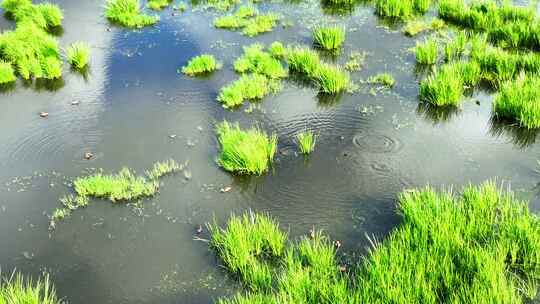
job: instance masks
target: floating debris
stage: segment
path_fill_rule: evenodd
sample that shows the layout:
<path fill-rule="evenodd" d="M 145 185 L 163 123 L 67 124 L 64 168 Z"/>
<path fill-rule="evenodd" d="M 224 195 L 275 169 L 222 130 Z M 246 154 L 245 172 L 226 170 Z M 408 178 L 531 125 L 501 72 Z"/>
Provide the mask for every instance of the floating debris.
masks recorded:
<path fill-rule="evenodd" d="M 47 112 L 40 112 L 39 115 L 40 117 L 45 118 L 49 116 L 49 113 Z"/>
<path fill-rule="evenodd" d="M 226 193 L 232 190 L 232 187 L 228 186 L 225 187 L 220 189 L 221 194 L 222 193 Z"/>

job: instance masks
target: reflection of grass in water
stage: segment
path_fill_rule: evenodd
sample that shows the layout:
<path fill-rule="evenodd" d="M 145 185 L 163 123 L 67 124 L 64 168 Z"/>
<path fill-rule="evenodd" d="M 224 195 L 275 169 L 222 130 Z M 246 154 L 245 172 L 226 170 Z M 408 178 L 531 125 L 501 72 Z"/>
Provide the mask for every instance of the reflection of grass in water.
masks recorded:
<path fill-rule="evenodd" d="M 540 131 L 539 129 L 530 129 L 522 127 L 515 123 L 515 121 L 506 119 L 493 115 L 490 119 L 490 127 L 489 131 L 492 136 L 498 137 L 502 136 L 509 137 L 513 144 L 521 148 L 526 148 L 530 146 L 535 143 L 537 138 Z"/>
<path fill-rule="evenodd" d="M 62 302 L 57 298 L 54 286 L 50 283 L 48 274 L 35 281 L 25 278 L 19 273 L 14 273 L 9 280 L 0 281 L 0 303 L 11 304 L 58 304 Z"/>
<path fill-rule="evenodd" d="M 458 107 L 450 106 L 445 107 L 441 106 L 436 106 L 432 104 L 425 102 L 420 102 L 417 107 L 417 113 L 434 124 L 442 123 L 450 121 L 451 119 L 455 117 L 460 113 L 460 109 Z"/>
<path fill-rule="evenodd" d="M 319 232 L 311 231 L 310 238 L 304 237 L 298 242 L 292 242 L 286 245 L 277 223 L 267 216 L 248 213 L 241 217 L 233 216 L 225 228 L 220 228 L 214 223 L 211 227 L 212 243 L 218 254 L 229 270 L 238 275 L 252 291 L 245 295 L 239 294 L 229 299 L 221 299 L 220 303 L 427 303 L 463 302 L 478 298 L 480 302 L 522 303 L 524 298 L 532 298 L 536 295 L 540 261 L 540 219 L 529 212 L 526 203 L 516 200 L 511 192 L 501 192 L 491 181 L 478 186 L 468 186 L 458 195 L 448 192 L 437 192 L 430 188 L 406 191 L 399 196 L 399 208 L 403 218 L 401 225 L 394 230 L 387 239 L 380 243 L 372 241 L 373 249 L 355 269 L 350 270 L 340 267 L 336 257 L 336 247 Z M 279 241 L 280 255 L 266 243 L 270 237 Z M 265 229 L 256 226 L 264 218 Z"/>
<path fill-rule="evenodd" d="M 141 13 L 139 0 L 108 0 L 105 6 L 105 15 L 109 20 L 113 22 L 126 27 L 136 28 L 140 28 L 146 26 L 155 24 L 159 19 L 158 17 L 148 15 Z"/>
<path fill-rule="evenodd" d="M 256 128 L 242 130 L 237 122 L 235 125 L 225 121 L 217 125 L 216 131 L 220 145 L 221 151 L 219 155 L 218 162 L 225 170 L 240 174 L 251 174 L 260 175 L 266 172 L 269 166 L 273 161 L 277 146 L 277 136 L 273 135 L 269 136 L 264 132 Z"/>

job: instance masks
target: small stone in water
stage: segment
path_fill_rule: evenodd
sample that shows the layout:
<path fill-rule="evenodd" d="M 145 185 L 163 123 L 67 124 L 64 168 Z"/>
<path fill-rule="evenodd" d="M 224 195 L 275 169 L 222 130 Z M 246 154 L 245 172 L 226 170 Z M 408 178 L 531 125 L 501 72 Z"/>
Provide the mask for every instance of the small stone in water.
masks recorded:
<path fill-rule="evenodd" d="M 222 193 L 226 193 L 232 190 L 232 187 L 228 186 L 227 187 L 221 188 L 220 191 Z"/>
<path fill-rule="evenodd" d="M 71 105 L 78 105 L 81 103 L 78 101 L 73 101 L 72 100 Z"/>
<path fill-rule="evenodd" d="M 175 134 L 171 134 L 170 136 L 169 134 L 169 138 L 173 139 L 177 137 L 177 135 Z"/>
<path fill-rule="evenodd" d="M 47 112 L 40 112 L 39 115 L 40 117 L 45 118 L 49 116 L 49 113 Z"/>
<path fill-rule="evenodd" d="M 93 153 L 89 152 L 85 152 L 84 155 L 84 159 L 88 160 L 92 158 L 93 157 Z"/>

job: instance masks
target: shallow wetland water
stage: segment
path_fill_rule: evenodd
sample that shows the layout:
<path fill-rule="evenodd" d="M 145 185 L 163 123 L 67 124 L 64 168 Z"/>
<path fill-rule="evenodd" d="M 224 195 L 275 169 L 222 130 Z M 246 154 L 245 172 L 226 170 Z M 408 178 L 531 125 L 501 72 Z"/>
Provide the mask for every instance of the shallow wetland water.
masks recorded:
<path fill-rule="evenodd" d="M 283 14 L 286 25 L 254 38 L 212 27 L 212 19 L 219 14 L 189 5 L 185 13 L 173 13 L 170 7 L 159 13 L 162 19 L 155 26 L 133 31 L 110 25 L 103 15 L 102 1 L 56 1 L 64 11 L 63 34 L 59 37 L 62 47 L 76 40 L 88 41 L 92 50 L 89 75 L 85 78 L 65 67 L 62 82 L 26 85 L 19 80 L 13 89 L 0 93 L 0 240 L 0 264 L 4 274 L 16 269 L 28 275 L 49 272 L 59 294 L 71 303 L 212 303 L 216 298 L 234 293 L 240 286 L 224 272 L 206 242 L 193 240 L 197 227 L 215 219 L 223 223 L 231 213 L 251 209 L 270 213 L 293 236 L 305 235 L 311 227 L 321 228 L 333 238 L 341 241 L 340 255 L 362 254 L 368 244 L 367 235 L 382 239 L 401 221 L 395 211 L 396 195 L 403 189 L 426 185 L 441 186 L 475 184 L 494 178 L 516 191 L 519 197 L 530 200 L 532 211 L 540 211 L 540 174 L 536 170 L 540 146 L 535 134 L 490 122 L 492 95 L 478 90 L 457 112 L 443 113 L 419 107 L 414 55 L 409 50 L 416 42 L 374 16 L 372 7 L 360 5 L 344 16 L 331 15 L 315 1 L 259 4 L 260 10 L 271 10 Z M 257 42 L 268 44 L 274 41 L 311 45 L 311 27 L 322 20 L 346 25 L 347 39 L 338 63 L 344 63 L 352 50 L 368 52 L 363 70 L 350 74 L 355 81 L 386 71 L 397 79 L 394 88 L 370 94 L 371 85 L 361 84 L 358 92 L 330 100 L 319 97 L 313 88 L 285 80 L 281 91 L 262 100 L 252 111 L 223 109 L 215 99 L 221 87 L 237 78 L 231 64 L 242 52 L 242 46 Z M 49 231 L 49 215 L 58 205 L 58 198 L 71 192 L 70 181 L 89 168 L 102 168 L 109 173 L 126 166 L 141 173 L 155 162 L 169 158 L 190 162 L 185 172 L 163 178 L 160 192 L 156 197 L 127 205 L 95 200 Z M 244 126 L 256 125 L 279 136 L 278 155 L 271 172 L 259 177 L 235 177 L 216 166 L 218 146 L 214 130 L 215 123 L 223 120 L 238 121 Z M 203 53 L 213 54 L 225 66 L 206 78 L 191 78 L 176 72 L 192 57 Z M 308 128 L 320 135 L 316 150 L 308 158 L 297 154 L 292 137 Z M 0 30 L 13 28 L 12 22 L 0 17 Z M 95 156 L 89 160 L 83 158 L 88 150 Z M 40 118 L 39 112 L 49 112 L 48 118 Z M 231 190 L 222 194 L 220 189 L 230 186 Z M 205 230 L 200 238 L 209 238 Z"/>

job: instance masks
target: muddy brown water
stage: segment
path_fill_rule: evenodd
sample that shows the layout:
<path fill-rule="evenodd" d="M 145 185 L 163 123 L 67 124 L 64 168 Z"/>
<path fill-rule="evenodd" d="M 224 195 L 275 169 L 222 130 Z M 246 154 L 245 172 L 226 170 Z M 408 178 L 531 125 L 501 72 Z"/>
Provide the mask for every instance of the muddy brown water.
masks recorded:
<path fill-rule="evenodd" d="M 102 1 L 57 1 L 65 12 L 64 30 L 60 38 L 62 47 L 76 40 L 88 41 L 92 47 L 91 70 L 86 79 L 66 68 L 62 82 L 25 85 L 19 81 L 15 87 L 0 94 L 0 261 L 3 276 L 16 269 L 31 276 L 49 271 L 60 295 L 71 303 L 209 303 L 240 288 L 228 278 L 205 243 L 193 240 L 196 227 L 214 219 L 223 223 L 230 213 L 251 209 L 271 213 L 294 238 L 305 233 L 314 225 L 344 243 L 342 254 L 362 254 L 367 243 L 366 234 L 381 239 L 400 223 L 395 211 L 395 196 L 401 189 L 426 185 L 455 187 L 494 178 L 515 190 L 520 197 L 531 201 L 532 210 L 539 211 L 537 160 L 540 148 L 535 133 L 491 121 L 491 93 L 476 91 L 458 111 L 443 112 L 419 106 L 417 98 L 418 84 L 413 55 L 407 50 L 415 45 L 415 39 L 404 37 L 397 28 L 387 28 L 369 7 L 358 6 L 345 15 L 332 15 L 332 10 L 315 2 L 262 4 L 261 8 L 280 12 L 290 26 L 277 28 L 273 32 L 253 38 L 212 28 L 213 11 L 194 10 L 173 16 L 171 8 L 162 11 L 158 26 L 133 31 L 111 26 L 103 17 Z M 368 51 L 364 70 L 351 75 L 357 81 L 379 72 L 391 72 L 398 81 L 394 89 L 372 95 L 367 85 L 361 85 L 359 92 L 331 100 L 318 96 L 313 88 L 286 81 L 282 91 L 263 100 L 252 113 L 224 110 L 215 100 L 220 88 L 237 77 L 232 69 L 232 61 L 241 54 L 241 46 L 256 42 L 311 43 L 310 27 L 321 22 L 335 22 L 348 26 L 344 53 L 335 60 L 343 64 L 351 51 Z M 182 174 L 165 178 L 159 195 L 135 205 L 114 204 L 97 200 L 48 231 L 48 215 L 59 205 L 58 198 L 70 192 L 69 182 L 89 167 L 115 171 L 125 165 L 141 172 L 156 161 L 170 158 L 189 162 L 190 180 Z M 218 149 L 213 130 L 215 123 L 223 120 L 238 121 L 244 126 L 256 125 L 279 136 L 281 150 L 271 173 L 258 177 L 235 177 L 219 168 L 215 161 Z M 225 63 L 223 69 L 204 79 L 186 77 L 176 72 L 190 57 L 209 52 Z M 296 154 L 292 136 L 308 128 L 321 135 L 315 152 L 307 159 Z M 14 24 L 0 17 L 0 29 L 10 29 Z M 231 185 L 232 191 L 222 195 L 218 189 Z M 88 150 L 95 155 L 90 161 L 83 158 Z M 41 111 L 50 113 L 48 118 L 38 117 Z"/>

